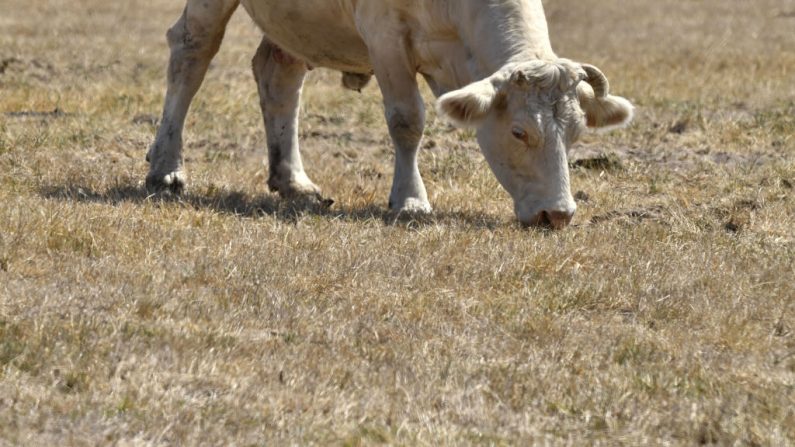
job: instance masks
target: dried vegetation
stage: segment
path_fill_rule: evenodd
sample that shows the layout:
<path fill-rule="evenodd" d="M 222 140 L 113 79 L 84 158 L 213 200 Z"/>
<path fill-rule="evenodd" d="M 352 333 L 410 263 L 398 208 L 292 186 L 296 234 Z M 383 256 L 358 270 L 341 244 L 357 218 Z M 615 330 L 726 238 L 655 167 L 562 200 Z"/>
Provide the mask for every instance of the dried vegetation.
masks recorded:
<path fill-rule="evenodd" d="M 571 229 L 556 233 L 523 230 L 513 222 L 510 202 L 484 163 L 470 132 L 454 131 L 431 117 L 421 164 L 436 212 L 427 218 L 396 219 L 384 211 L 391 177 L 391 152 L 375 86 L 359 94 L 338 89 L 339 75 L 316 70 L 307 84 L 302 132 L 307 171 L 337 203 L 327 210 L 283 202 L 265 190 L 264 139 L 249 62 L 259 37 L 247 17 L 237 15 L 189 119 L 186 140 L 190 186 L 184 198 L 151 198 L 143 191 L 144 157 L 162 100 L 167 49 L 162 34 L 179 13 L 180 1 L 0 1 L 0 338 L 0 445 L 370 445 L 377 444 L 426 445 L 790 445 L 795 443 L 795 89 L 795 21 L 793 0 L 603 0 L 547 2 L 555 46 L 561 55 L 599 65 L 612 79 L 614 88 L 640 107 L 636 123 L 626 131 L 588 137 L 573 150 L 573 187 L 581 208 Z"/>

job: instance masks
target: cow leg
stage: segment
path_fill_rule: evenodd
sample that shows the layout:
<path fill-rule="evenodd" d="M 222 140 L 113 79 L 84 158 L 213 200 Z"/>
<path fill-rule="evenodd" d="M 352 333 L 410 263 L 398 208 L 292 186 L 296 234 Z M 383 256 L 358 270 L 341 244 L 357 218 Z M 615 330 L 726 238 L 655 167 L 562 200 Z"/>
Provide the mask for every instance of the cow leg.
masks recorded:
<path fill-rule="evenodd" d="M 252 62 L 254 74 L 258 87 L 261 108 L 266 129 L 269 160 L 269 188 L 286 198 L 307 197 L 321 199 L 320 190 L 309 178 L 305 172 L 299 150 L 298 135 L 298 122 L 301 94 L 307 67 L 305 63 L 291 56 L 264 38 Z"/>
<path fill-rule="evenodd" d="M 188 0 L 182 15 L 175 25 L 167 31 L 167 38 L 171 53 L 168 71 L 168 85 L 162 119 L 156 138 L 147 155 L 150 167 L 146 181 L 147 189 L 155 191 L 169 189 L 178 193 L 184 188 L 185 182 L 182 154 L 182 133 L 186 116 L 192 100 L 202 83 L 210 63 L 220 47 L 227 23 L 239 4 L 239 0 L 220 0 L 216 1 Z"/>
<path fill-rule="evenodd" d="M 427 197 L 427 193 L 418 166 L 418 153 L 425 124 L 425 109 L 414 70 L 407 62 L 405 53 L 391 42 L 384 45 L 373 46 L 384 50 L 383 54 L 376 52 L 371 53 L 375 74 L 384 97 L 385 114 L 391 137 L 396 150 L 394 177 L 389 202 L 390 209 L 400 212 L 416 212 L 427 213 L 432 209 Z"/>

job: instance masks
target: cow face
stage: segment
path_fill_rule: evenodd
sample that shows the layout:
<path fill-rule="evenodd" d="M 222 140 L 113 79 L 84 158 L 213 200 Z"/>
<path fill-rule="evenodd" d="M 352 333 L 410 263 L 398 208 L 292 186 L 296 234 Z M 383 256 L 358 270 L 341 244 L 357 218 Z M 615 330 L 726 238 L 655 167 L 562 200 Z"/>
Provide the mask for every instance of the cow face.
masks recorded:
<path fill-rule="evenodd" d="M 632 116 L 632 106 L 626 99 L 609 95 L 609 85 L 604 75 L 593 66 L 576 64 L 566 59 L 553 62 L 538 61 L 509 65 L 491 77 L 440 97 L 438 103 L 439 112 L 458 125 L 476 128 L 479 143 L 486 159 L 498 180 L 513 198 L 517 217 L 523 225 L 548 227 L 559 229 L 569 224 L 576 210 L 576 206 L 570 190 L 567 150 L 579 137 L 586 127 L 597 128 L 621 126 L 628 123 Z"/>

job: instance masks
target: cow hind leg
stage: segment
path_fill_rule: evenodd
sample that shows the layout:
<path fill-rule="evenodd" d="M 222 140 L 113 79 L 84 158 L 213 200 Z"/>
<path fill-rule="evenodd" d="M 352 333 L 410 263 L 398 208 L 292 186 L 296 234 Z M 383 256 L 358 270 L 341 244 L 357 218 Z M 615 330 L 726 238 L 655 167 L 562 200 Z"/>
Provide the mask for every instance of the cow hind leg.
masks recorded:
<path fill-rule="evenodd" d="M 252 62 L 254 75 L 257 83 L 262 111 L 267 137 L 269 173 L 268 185 L 271 190 L 277 192 L 284 198 L 310 198 L 330 203 L 321 197 L 320 190 L 309 178 L 304 169 L 299 149 L 298 134 L 299 109 L 302 89 L 307 70 L 306 64 L 288 54 L 269 41 L 264 37 Z"/>
<path fill-rule="evenodd" d="M 177 193 L 183 189 L 185 184 L 182 154 L 182 133 L 186 116 L 192 100 L 202 83 L 210 63 L 220 47 L 227 23 L 239 4 L 239 0 L 222 0 L 209 2 L 204 0 L 188 0 L 182 15 L 175 25 L 168 30 L 167 38 L 171 53 L 168 71 L 168 85 L 161 123 L 154 142 L 150 148 L 146 157 L 151 166 L 146 181 L 147 188 L 151 191 L 170 190 Z"/>

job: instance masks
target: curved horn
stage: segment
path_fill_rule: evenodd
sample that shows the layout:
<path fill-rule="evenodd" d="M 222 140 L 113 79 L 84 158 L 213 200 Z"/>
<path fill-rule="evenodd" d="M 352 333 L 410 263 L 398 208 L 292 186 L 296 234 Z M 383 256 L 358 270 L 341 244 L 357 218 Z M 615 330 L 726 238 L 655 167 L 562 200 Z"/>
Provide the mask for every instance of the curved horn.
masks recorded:
<path fill-rule="evenodd" d="M 608 79 L 601 70 L 594 66 L 589 64 L 583 64 L 582 67 L 587 75 L 586 82 L 591 85 L 597 98 L 605 98 L 609 94 L 610 88 Z"/>

